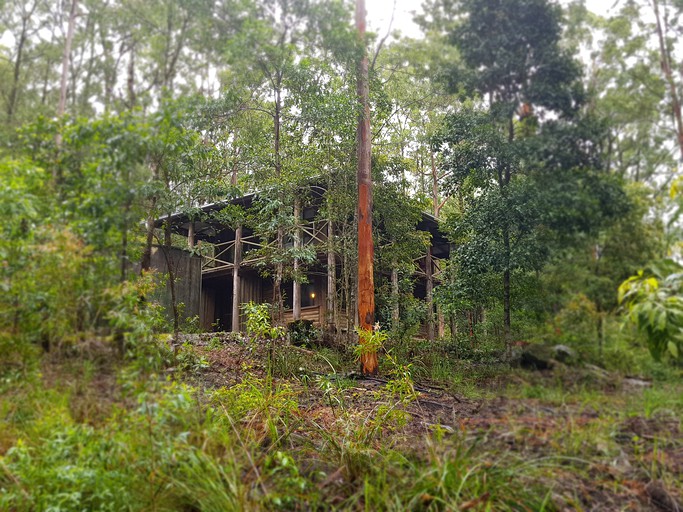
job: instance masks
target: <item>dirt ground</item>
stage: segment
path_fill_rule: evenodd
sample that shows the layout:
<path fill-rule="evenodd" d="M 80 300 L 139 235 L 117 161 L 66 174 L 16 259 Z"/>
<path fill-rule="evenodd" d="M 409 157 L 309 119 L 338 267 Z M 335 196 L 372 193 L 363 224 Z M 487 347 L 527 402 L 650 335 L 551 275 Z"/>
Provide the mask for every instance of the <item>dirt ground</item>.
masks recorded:
<path fill-rule="evenodd" d="M 479 392 L 470 397 L 448 388 L 447 383 L 415 382 L 415 395 L 403 400 L 387 388 L 387 378 L 365 379 L 351 371 L 333 370 L 329 362 L 312 350 L 286 346 L 277 348 L 274 355 L 289 362 L 278 367 L 290 376 L 276 378 L 277 382 L 286 383 L 297 393 L 298 413 L 302 422 L 312 422 L 334 432 L 342 409 L 361 422 L 376 416 L 380 410 L 399 410 L 405 420 L 399 427 L 383 429 L 380 438 L 382 445 L 419 455 L 428 451 L 428 439 L 455 437 L 483 448 L 493 464 L 500 454 L 515 455 L 521 460 L 552 461 L 551 500 L 563 510 L 619 511 L 624 510 L 683 511 L 683 431 L 680 418 L 674 411 L 660 410 L 654 412 L 637 409 L 638 397 L 654 384 L 648 382 L 615 376 L 590 379 L 591 369 L 580 368 L 541 372 L 505 371 L 477 384 Z M 241 341 L 227 335 L 204 334 L 183 337 L 179 342 L 203 362 L 197 371 L 177 374 L 200 389 L 210 390 L 232 386 L 242 381 L 247 373 L 263 378 L 266 373 L 267 346 Z M 73 416 L 83 421 L 95 423 L 108 415 L 114 402 L 123 402 L 116 380 L 116 371 L 106 362 L 109 356 L 93 358 L 85 370 L 89 377 L 82 380 L 83 368 L 72 381 L 65 379 L 64 365 L 70 364 L 68 359 L 43 365 L 43 379 L 49 385 L 72 387 Z M 559 399 L 524 395 L 525 390 L 561 390 Z M 583 397 L 579 383 L 592 382 L 591 394 Z M 330 400 L 329 389 L 335 393 L 335 401 Z M 327 391 L 319 384 L 327 382 Z M 627 405 L 635 400 L 636 408 Z"/>
<path fill-rule="evenodd" d="M 416 383 L 417 398 L 402 402 L 389 397 L 386 379 L 363 379 L 354 374 L 331 374 L 330 366 L 315 356 L 314 351 L 287 346 L 287 351 L 300 353 L 301 375 L 320 375 L 332 382 L 343 379 L 338 391 L 345 407 L 361 418 L 375 415 L 381 405 L 396 407 L 406 412 L 407 423 L 400 428 L 384 434 L 383 442 L 417 451 L 422 439 L 437 430 L 444 436 L 459 436 L 485 444 L 492 457 L 503 451 L 513 452 L 530 459 L 559 461 L 553 475 L 552 502 L 569 504 L 565 510 L 584 510 L 607 511 L 628 510 L 683 511 L 683 489 L 675 487 L 683 480 L 683 436 L 680 418 L 673 414 L 620 414 L 619 405 L 626 398 L 642 392 L 652 384 L 632 379 L 610 378 L 601 383 L 599 391 L 615 406 L 608 409 L 578 400 L 565 400 L 560 403 L 532 398 L 510 396 L 509 389 L 526 385 L 568 388 L 585 377 L 581 369 L 564 371 L 560 378 L 553 371 L 518 373 L 498 377 L 482 385 L 486 390 L 483 397 L 473 398 L 459 395 L 441 386 Z M 232 385 L 241 381 L 246 370 L 264 376 L 266 347 L 221 339 L 217 347 L 216 336 L 203 335 L 189 340 L 195 349 L 209 364 L 199 379 L 201 386 L 212 388 Z M 334 423 L 338 414 L 318 386 L 307 386 L 304 393 L 300 378 L 291 378 L 286 381 L 299 391 L 299 410 L 303 416 L 323 425 Z M 599 438 L 607 431 L 604 441 Z"/>

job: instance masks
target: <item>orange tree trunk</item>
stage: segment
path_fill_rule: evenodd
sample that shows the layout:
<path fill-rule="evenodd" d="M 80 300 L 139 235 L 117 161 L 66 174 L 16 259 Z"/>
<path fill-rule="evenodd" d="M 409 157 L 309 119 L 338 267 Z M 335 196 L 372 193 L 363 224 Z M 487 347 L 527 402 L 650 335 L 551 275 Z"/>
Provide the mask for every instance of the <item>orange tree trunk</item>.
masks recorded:
<path fill-rule="evenodd" d="M 373 268 L 374 251 L 372 233 L 372 191 L 371 166 L 370 121 L 368 71 L 368 57 L 365 48 L 365 0 L 356 0 L 356 23 L 359 39 L 364 51 L 358 66 L 357 92 L 361 108 L 360 112 L 357 132 L 358 156 L 358 167 L 357 171 L 358 189 L 358 301 L 359 327 L 364 330 L 373 330 L 375 312 Z M 378 370 L 378 360 L 376 351 L 370 351 L 362 350 L 361 355 L 361 374 L 367 376 L 377 375 Z"/>

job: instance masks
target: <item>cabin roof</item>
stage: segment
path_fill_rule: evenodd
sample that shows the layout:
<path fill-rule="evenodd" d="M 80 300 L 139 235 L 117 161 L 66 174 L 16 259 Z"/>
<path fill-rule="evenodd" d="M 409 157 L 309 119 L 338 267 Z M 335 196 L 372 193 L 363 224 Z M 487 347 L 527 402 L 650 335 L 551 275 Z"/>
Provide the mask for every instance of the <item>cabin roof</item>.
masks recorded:
<path fill-rule="evenodd" d="M 219 211 L 230 205 L 239 205 L 247 209 L 251 208 L 259 192 L 253 192 L 243 196 L 207 204 L 197 208 L 203 214 L 200 219 L 194 221 L 195 239 L 213 243 L 226 242 L 234 239 L 234 230 L 217 219 L 208 218 L 209 214 Z M 451 244 L 439 228 L 439 220 L 428 212 L 422 212 L 422 218 L 416 226 L 417 230 L 431 232 L 432 251 L 435 257 L 442 258 L 447 258 L 450 253 Z M 190 217 L 187 212 L 178 212 L 155 220 L 155 228 L 161 228 L 166 222 L 170 222 L 172 232 L 184 236 L 189 236 Z M 322 197 L 327 190 L 317 184 L 310 187 L 314 197 Z M 243 233 L 247 237 L 250 233 Z"/>

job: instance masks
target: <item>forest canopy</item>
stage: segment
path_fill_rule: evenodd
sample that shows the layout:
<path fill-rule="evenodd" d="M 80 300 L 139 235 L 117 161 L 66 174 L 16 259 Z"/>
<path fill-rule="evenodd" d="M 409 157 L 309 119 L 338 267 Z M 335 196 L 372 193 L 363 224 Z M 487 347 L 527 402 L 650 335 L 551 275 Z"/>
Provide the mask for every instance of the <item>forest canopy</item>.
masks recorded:
<path fill-rule="evenodd" d="M 157 489 L 152 475 L 129 498 L 154 510 L 164 492 L 193 497 L 185 510 L 212 509 L 181 483 L 208 472 L 229 493 L 217 510 L 297 508 L 314 494 L 320 507 L 338 491 L 340 508 L 350 508 L 364 491 L 369 503 L 386 503 L 377 474 L 364 473 L 365 450 L 380 433 L 399 431 L 418 416 L 420 389 L 456 390 L 472 374 L 494 388 L 523 366 L 542 369 L 586 372 L 605 386 L 604 374 L 677 381 L 683 361 L 682 241 L 683 83 L 683 4 L 672 0 L 618 0 L 607 15 L 595 14 L 584 0 L 425 0 L 413 17 L 422 35 L 363 32 L 348 0 L 0 0 L 0 390 L 17 390 L 0 410 L 16 411 L 13 400 L 49 404 L 50 383 L 74 359 L 87 366 L 102 355 L 108 366 L 88 372 L 108 376 L 124 423 L 144 422 L 159 437 L 176 435 L 173 421 L 188 423 L 186 440 L 158 440 L 170 452 L 142 456 L 147 442 L 125 427 L 133 451 L 120 457 L 145 457 L 143 473 L 168 472 Z M 338 464 L 345 483 L 338 486 L 329 459 L 307 472 L 295 455 L 296 396 L 315 379 L 321 402 L 338 421 L 348 410 L 339 376 L 371 352 L 380 354 L 379 370 L 393 405 L 372 410 L 351 450 L 362 462 Z M 0 510 L 42 510 L 59 491 L 55 476 L 33 473 L 20 418 L 9 414 L 4 435 L 0 417 Z M 481 486 L 466 491 L 470 506 L 510 507 L 516 496 L 534 509 L 577 505 L 548 491 L 534 497 L 508 488 L 512 502 L 485 484 L 497 468 L 469 461 L 461 467 L 484 467 Z M 464 499 L 435 486 L 397 498 L 395 509 L 451 510 Z M 364 255 L 357 228 L 365 219 L 360 203 L 370 208 L 372 314 L 358 314 L 369 297 L 358 285 Z M 114 405 L 97 413 L 53 412 L 116 437 Z M 199 434 L 187 401 L 194 397 L 209 429 L 235 434 L 246 454 L 228 455 L 217 433 Z M 367 177 L 373 200 L 358 190 L 365 84 L 371 152 Z M 238 376 L 229 384 L 204 381 L 218 359 Z M 228 340 L 244 352 L 211 360 Z M 105 493 L 119 485 L 114 479 L 83 485 Z M 94 510 L 107 500 L 86 492 L 78 495 Z M 173 467 L 170 444 L 182 444 L 182 462 Z M 399 480 L 422 471 L 402 460 Z M 45 444 L 33 440 L 36 457 L 55 456 Z M 147 392 L 166 408 L 164 413 L 147 408 Z M 314 434 L 332 446 L 338 438 L 323 429 Z M 42 440 L 49 428 L 27 421 Z M 295 497 L 277 494 L 290 484 L 299 489 Z M 423 428 L 444 436 L 437 420 Z M 248 475 L 249 489 L 240 487 L 239 474 Z M 29 498 L 30 484 L 46 491 Z"/>

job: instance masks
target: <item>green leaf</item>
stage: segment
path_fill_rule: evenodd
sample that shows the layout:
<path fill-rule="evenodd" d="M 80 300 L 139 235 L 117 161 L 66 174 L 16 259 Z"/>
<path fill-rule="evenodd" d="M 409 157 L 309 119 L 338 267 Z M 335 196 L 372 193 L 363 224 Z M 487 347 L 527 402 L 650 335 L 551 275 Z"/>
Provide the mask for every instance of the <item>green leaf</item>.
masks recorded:
<path fill-rule="evenodd" d="M 675 360 L 679 358 L 679 351 L 678 347 L 676 343 L 672 341 L 668 341 L 667 346 L 669 352 Z"/>

